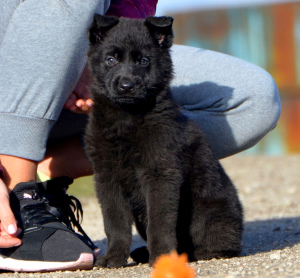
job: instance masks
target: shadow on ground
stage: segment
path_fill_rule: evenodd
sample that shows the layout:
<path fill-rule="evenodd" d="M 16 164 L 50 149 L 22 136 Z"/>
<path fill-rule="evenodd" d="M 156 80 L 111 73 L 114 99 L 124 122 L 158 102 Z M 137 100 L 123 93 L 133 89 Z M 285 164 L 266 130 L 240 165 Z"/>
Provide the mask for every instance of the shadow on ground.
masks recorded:
<path fill-rule="evenodd" d="M 243 239 L 243 249 L 242 256 L 255 255 L 253 254 L 268 252 L 272 250 L 280 250 L 286 247 L 290 247 L 296 244 L 300 243 L 300 217 L 291 217 L 289 218 L 278 218 L 266 220 L 253 221 L 245 223 L 245 229 Z"/>

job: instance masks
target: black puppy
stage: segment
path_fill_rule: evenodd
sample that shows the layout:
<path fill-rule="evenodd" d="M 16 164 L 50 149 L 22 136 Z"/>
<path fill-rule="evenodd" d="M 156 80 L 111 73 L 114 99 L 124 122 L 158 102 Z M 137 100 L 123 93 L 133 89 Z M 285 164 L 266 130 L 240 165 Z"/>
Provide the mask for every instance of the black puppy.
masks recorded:
<path fill-rule="evenodd" d="M 240 253 L 243 224 L 242 208 L 235 188 L 208 146 L 198 126 L 181 114 L 180 109 L 171 99 L 169 86 L 172 76 L 172 65 L 169 50 L 172 44 L 172 17 L 149 17 L 145 20 L 136 20 L 95 15 L 89 34 L 90 48 L 88 53 L 92 82 L 92 97 L 95 103 L 86 132 L 86 151 L 94 169 L 97 195 L 102 208 L 105 231 L 109 240 L 106 255 L 100 258 L 100 265 L 107 267 L 120 267 L 126 264 L 129 255 L 132 236 L 131 225 L 135 224 L 140 235 L 147 241 L 150 266 L 160 254 L 176 250 L 180 253 L 186 252 L 191 260 L 197 260 L 236 256 Z"/>

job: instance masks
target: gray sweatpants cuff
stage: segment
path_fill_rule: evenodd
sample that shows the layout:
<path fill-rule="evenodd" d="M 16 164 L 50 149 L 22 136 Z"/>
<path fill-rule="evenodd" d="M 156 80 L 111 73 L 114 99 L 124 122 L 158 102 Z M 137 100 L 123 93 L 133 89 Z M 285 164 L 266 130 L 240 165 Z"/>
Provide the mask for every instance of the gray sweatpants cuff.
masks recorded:
<path fill-rule="evenodd" d="M 9 155 L 12 153 L 12 148 L 14 149 L 13 151 L 14 155 L 20 157 L 32 160 L 39 161 L 43 159 L 46 149 L 48 134 L 52 127 L 55 121 L 40 118 L 26 117 L 14 114 L 4 113 L 0 113 L 1 133 L 0 139 L 1 153 Z M 35 144 L 31 144 L 34 140 Z"/>

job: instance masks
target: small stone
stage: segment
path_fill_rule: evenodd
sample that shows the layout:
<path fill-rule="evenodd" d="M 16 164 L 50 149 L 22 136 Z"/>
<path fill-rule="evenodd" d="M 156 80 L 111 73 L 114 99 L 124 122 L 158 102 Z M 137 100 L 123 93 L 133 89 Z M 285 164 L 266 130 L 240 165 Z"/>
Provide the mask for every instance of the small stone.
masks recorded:
<path fill-rule="evenodd" d="M 270 259 L 273 260 L 280 260 L 281 257 L 280 252 L 275 252 L 277 253 L 273 253 L 270 255 Z"/>

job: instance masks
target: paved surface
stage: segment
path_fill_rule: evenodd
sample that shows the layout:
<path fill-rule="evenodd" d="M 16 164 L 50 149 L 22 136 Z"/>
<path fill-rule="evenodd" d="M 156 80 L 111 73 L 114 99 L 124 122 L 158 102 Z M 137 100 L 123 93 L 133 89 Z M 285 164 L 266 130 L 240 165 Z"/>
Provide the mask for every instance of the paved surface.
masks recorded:
<path fill-rule="evenodd" d="M 221 260 L 201 261 L 190 264 L 196 271 L 198 277 L 300 277 L 300 160 L 300 156 L 272 157 L 253 157 L 237 156 L 223 160 L 222 163 L 237 187 L 245 210 L 245 229 L 243 241 L 243 252 L 241 257 Z M 135 265 L 131 264 L 127 267 L 120 269 L 100 269 L 96 266 L 93 270 L 87 271 L 25 274 L 21 273 L 1 273 L 0 278 L 9 277 L 97 277 L 137 277 L 141 278 L 150 277 L 151 268 L 146 265 Z M 85 219 L 83 225 L 88 234 L 94 239 L 104 252 L 106 243 L 100 211 L 95 198 L 81 200 L 84 206 L 84 215 Z M 133 243 L 136 247 L 143 244 L 136 234 Z"/>

